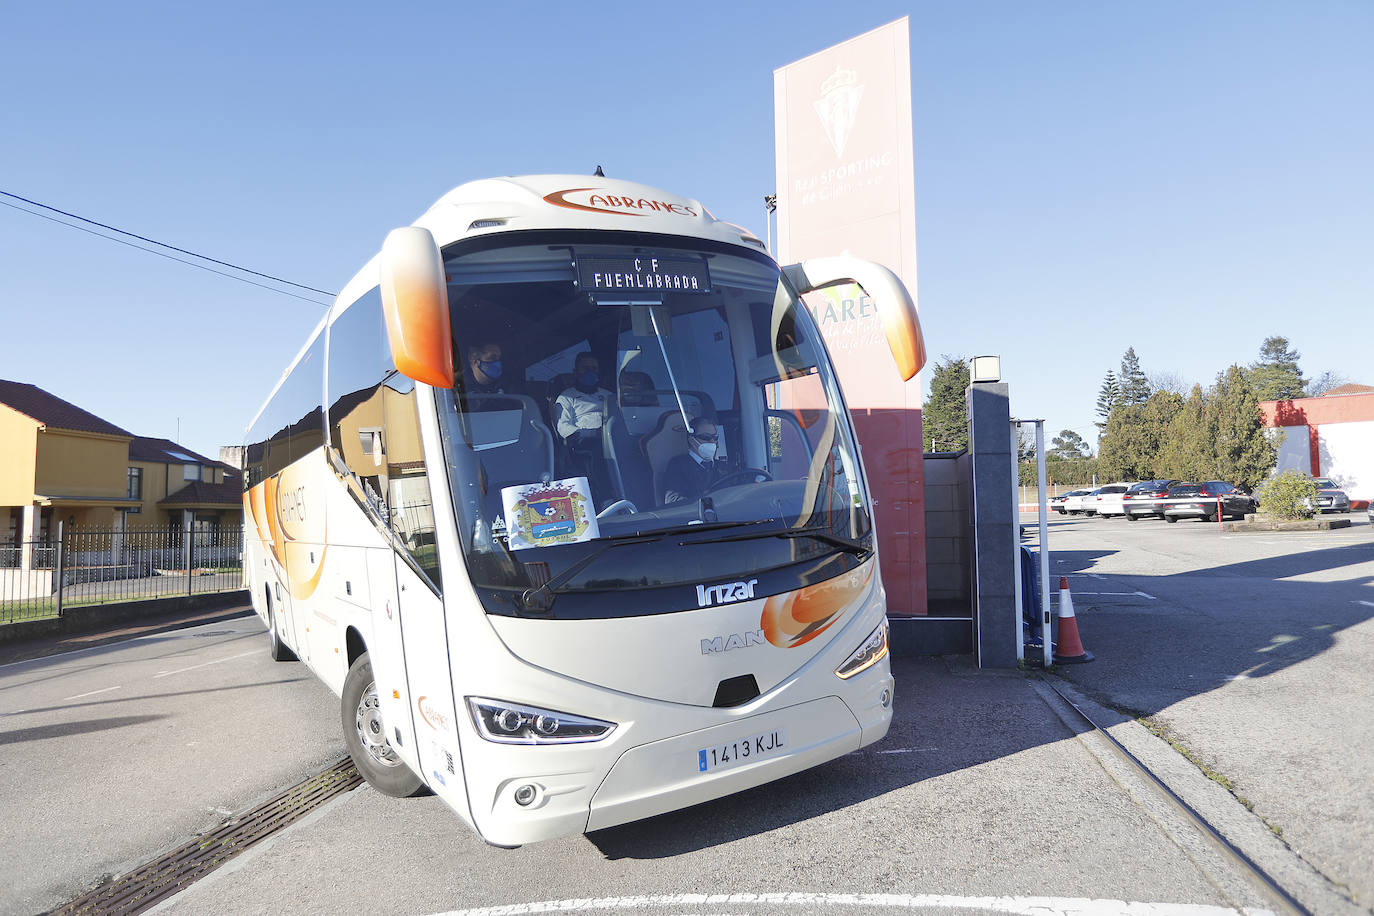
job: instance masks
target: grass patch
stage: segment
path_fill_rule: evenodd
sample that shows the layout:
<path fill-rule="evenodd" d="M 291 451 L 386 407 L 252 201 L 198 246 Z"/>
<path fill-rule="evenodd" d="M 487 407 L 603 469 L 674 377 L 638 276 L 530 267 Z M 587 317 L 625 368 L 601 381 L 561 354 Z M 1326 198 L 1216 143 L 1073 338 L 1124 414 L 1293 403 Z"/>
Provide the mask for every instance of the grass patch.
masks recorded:
<path fill-rule="evenodd" d="M 1201 771 L 1205 776 L 1223 787 L 1250 812 L 1258 817 L 1268 830 L 1287 845 L 1282 826 L 1257 811 L 1253 802 L 1238 793 L 1234 784 L 1230 778 L 1208 765 L 1194 752 L 1176 738 L 1168 726 L 1149 716 L 1137 716 L 1135 720 L 1157 737 L 1164 741 Z"/>
<path fill-rule="evenodd" d="M 1206 777 L 1217 783 L 1231 793 L 1249 810 L 1253 811 L 1253 804 L 1237 793 L 1234 784 L 1227 776 L 1212 768 L 1190 749 L 1177 740 L 1167 726 L 1149 716 L 1139 716 L 1136 720 L 1154 735 L 1167 743 L 1175 750 L 1196 766 Z"/>

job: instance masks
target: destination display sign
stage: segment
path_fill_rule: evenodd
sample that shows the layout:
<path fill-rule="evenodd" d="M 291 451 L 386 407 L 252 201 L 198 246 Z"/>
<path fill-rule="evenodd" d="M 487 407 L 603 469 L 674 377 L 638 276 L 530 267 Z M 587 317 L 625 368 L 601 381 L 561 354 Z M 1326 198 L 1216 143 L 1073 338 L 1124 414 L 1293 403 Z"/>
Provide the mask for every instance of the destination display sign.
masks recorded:
<path fill-rule="evenodd" d="M 705 294 L 711 291 L 709 268 L 704 260 L 685 258 L 667 258 L 650 255 L 638 255 L 622 257 L 580 257 L 576 259 L 579 283 L 582 292 L 599 293 L 651 293 L 668 292 L 694 294 Z"/>

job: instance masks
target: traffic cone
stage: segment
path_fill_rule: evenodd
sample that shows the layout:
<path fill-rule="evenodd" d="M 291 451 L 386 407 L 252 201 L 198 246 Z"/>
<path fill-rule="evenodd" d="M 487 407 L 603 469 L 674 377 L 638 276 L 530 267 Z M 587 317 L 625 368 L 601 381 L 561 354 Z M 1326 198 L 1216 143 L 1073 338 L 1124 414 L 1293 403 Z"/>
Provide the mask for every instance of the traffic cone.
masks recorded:
<path fill-rule="evenodd" d="M 1053 656 L 1054 664 L 1070 664 L 1085 663 L 1094 660 L 1094 656 L 1083 647 L 1079 634 L 1068 584 L 1067 577 L 1060 577 L 1058 620 L 1058 640 Z"/>

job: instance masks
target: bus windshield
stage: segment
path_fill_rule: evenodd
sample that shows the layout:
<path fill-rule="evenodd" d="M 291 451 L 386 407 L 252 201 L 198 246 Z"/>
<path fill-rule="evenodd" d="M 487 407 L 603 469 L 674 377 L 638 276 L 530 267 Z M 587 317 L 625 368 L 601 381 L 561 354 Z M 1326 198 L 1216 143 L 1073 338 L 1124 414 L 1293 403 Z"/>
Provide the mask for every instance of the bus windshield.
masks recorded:
<path fill-rule="evenodd" d="M 767 256 L 711 241 L 630 233 L 548 231 L 509 233 L 461 242 L 444 250 L 454 337 L 455 387 L 435 392 L 461 545 L 473 585 L 488 614 L 564 618 L 639 616 L 707 606 L 715 601 L 766 597 L 842 574 L 872 557 L 873 537 L 857 450 L 831 367 L 810 316 Z"/>

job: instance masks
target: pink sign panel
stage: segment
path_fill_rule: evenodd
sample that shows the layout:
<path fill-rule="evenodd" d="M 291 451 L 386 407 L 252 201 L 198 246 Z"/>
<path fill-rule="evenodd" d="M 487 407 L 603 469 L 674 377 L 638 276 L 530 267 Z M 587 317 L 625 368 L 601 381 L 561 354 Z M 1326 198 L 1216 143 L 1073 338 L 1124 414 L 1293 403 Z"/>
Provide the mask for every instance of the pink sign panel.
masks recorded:
<path fill-rule="evenodd" d="M 887 265 L 916 294 L 915 206 L 908 21 L 905 17 L 779 69 L 774 72 L 779 262 L 786 264 L 826 255 L 851 254 Z M 875 503 L 875 521 L 890 615 L 923 615 L 927 612 L 920 376 L 903 383 L 888 348 L 876 308 L 857 286 L 850 285 L 807 295 L 807 302 L 826 340 L 851 409 Z"/>

